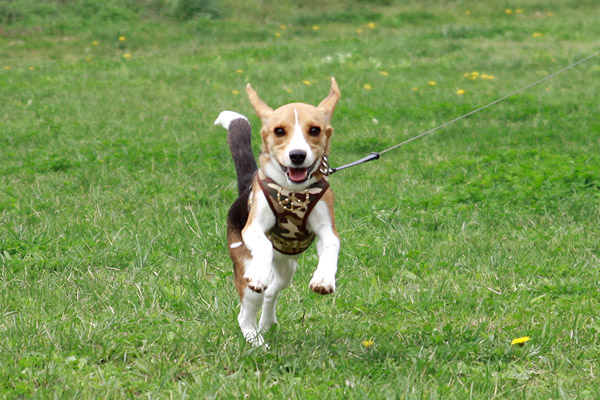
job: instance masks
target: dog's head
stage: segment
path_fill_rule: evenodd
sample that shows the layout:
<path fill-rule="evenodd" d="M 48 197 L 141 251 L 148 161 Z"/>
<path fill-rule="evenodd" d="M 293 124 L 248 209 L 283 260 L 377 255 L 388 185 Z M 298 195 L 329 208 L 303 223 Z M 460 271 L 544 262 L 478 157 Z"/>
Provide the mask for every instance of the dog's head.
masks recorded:
<path fill-rule="evenodd" d="M 274 110 L 259 98 L 255 90 L 248 83 L 247 92 L 249 99 L 262 123 L 261 133 L 262 141 L 262 147 L 260 163 L 266 174 L 279 184 L 292 189 L 307 186 L 320 174 L 319 169 L 324 156 L 328 156 L 331 136 L 334 131 L 330 123 L 336 104 L 340 97 L 340 92 L 336 81 L 332 77 L 330 94 L 316 106 L 300 103 L 293 103 L 282 106 Z"/>

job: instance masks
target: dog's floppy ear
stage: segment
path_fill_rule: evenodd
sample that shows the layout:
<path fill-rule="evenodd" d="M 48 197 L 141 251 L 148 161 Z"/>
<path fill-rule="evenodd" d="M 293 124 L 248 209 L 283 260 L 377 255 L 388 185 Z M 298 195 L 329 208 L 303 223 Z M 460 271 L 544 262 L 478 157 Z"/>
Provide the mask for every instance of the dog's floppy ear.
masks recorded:
<path fill-rule="evenodd" d="M 273 109 L 269 107 L 266 103 L 259 98 L 256 92 L 248 82 L 246 89 L 247 94 L 250 101 L 262 123 L 265 124 L 269 117 L 273 111 Z"/>
<path fill-rule="evenodd" d="M 333 76 L 331 79 L 331 86 L 329 94 L 326 98 L 319 103 L 318 108 L 322 110 L 325 114 L 328 120 L 330 120 L 333 114 L 336 105 L 341 95 L 339 88 L 336 81 Z"/>

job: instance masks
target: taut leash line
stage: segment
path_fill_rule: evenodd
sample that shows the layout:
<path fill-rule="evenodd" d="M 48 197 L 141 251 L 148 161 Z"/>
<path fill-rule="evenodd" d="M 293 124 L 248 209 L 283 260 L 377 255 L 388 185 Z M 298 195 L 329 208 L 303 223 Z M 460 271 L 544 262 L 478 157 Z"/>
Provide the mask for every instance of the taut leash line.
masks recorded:
<path fill-rule="evenodd" d="M 530 84 L 500 98 L 454 119 L 446 122 L 434 128 L 424 132 L 407 140 L 383 150 L 379 152 L 373 152 L 369 155 L 351 163 L 335 168 L 329 168 L 329 174 L 332 174 L 337 171 L 365 163 L 370 161 L 379 159 L 381 155 L 400 147 L 436 131 L 470 116 L 485 109 L 503 101 L 515 95 L 527 90 L 568 70 L 578 65 L 583 63 L 596 56 L 600 55 L 600 51 L 595 53 L 568 66 L 562 69 L 552 73 Z"/>

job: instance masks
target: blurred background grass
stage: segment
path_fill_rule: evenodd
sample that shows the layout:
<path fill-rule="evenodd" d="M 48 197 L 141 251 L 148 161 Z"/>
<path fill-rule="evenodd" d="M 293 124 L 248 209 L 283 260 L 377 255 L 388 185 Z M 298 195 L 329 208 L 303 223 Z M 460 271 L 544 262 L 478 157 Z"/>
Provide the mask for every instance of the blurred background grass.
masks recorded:
<path fill-rule="evenodd" d="M 346 17 L 355 17 L 352 9 L 372 5 L 389 5 L 392 0 L 378 0 L 374 1 L 360 0 L 325 1 L 309 0 L 294 1 L 290 0 L 277 1 L 273 0 L 254 1 L 214 0 L 55 0 L 36 1 L 32 0 L 10 0 L 0 3 L 0 23 L 5 31 L 12 27 L 34 26 L 49 33 L 61 34 L 72 33 L 91 28 L 99 24 L 119 24 L 158 20 L 187 21 L 193 19 L 254 19 L 258 21 L 290 13 L 301 14 L 305 12 L 313 14 L 315 10 L 328 11 L 346 11 Z"/>

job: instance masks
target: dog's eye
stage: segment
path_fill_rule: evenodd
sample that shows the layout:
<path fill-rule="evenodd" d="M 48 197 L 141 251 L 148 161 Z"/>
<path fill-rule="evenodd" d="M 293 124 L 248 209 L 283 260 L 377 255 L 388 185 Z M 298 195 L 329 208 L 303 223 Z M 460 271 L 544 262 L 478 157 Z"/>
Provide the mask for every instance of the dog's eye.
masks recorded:
<path fill-rule="evenodd" d="M 321 128 L 314 126 L 309 129 L 309 134 L 312 136 L 318 136 L 320 134 L 321 130 Z"/>
<path fill-rule="evenodd" d="M 282 128 L 280 127 L 278 127 L 274 129 L 274 134 L 279 137 L 285 136 L 286 134 L 285 130 Z"/>

